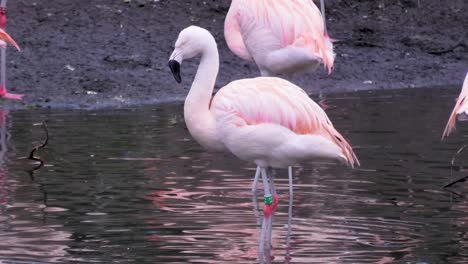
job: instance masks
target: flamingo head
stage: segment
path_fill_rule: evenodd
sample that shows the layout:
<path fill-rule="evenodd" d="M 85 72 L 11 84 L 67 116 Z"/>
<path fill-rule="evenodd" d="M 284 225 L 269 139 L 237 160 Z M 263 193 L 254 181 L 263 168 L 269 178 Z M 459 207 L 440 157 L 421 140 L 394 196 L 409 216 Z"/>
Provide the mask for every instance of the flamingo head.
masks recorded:
<path fill-rule="evenodd" d="M 175 43 L 175 47 L 170 57 L 168 64 L 175 79 L 179 84 L 181 81 L 180 67 L 184 59 L 185 60 L 190 59 L 196 57 L 201 54 L 205 52 L 209 45 L 213 43 L 216 44 L 212 35 L 205 29 L 195 26 L 189 26 L 181 31 Z"/>

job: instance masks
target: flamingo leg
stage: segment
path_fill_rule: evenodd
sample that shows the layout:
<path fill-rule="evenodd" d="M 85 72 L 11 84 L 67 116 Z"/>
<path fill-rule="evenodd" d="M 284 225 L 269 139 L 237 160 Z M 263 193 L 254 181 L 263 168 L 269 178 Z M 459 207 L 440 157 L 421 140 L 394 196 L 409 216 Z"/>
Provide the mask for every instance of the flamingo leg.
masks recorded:
<path fill-rule="evenodd" d="M 272 196 L 272 202 L 271 207 L 272 205 L 271 214 L 269 220 L 267 224 L 266 241 L 268 241 L 269 245 L 266 249 L 267 256 L 266 254 L 266 256 L 267 260 L 270 253 L 271 245 L 272 233 L 272 229 L 273 215 L 276 209 L 276 207 L 278 203 L 278 196 L 276 190 L 276 188 L 274 182 L 273 171 L 271 167 L 270 167 L 266 169 L 267 176 L 269 181 L 270 192 Z"/>
<path fill-rule="evenodd" d="M 257 190 L 257 187 L 260 175 L 261 175 L 261 170 L 262 170 L 258 165 L 256 171 L 254 178 L 254 179 L 251 190 L 254 197 L 253 199 L 255 199 Z M 273 196 L 273 200 L 276 205 L 278 201 L 278 198 L 276 190 L 274 183 L 273 182 L 270 186 L 271 189 L 270 192 Z M 273 175 L 271 167 L 266 169 L 271 178 L 272 179 L 273 179 Z M 288 169 L 292 169 L 292 167 L 288 167 Z M 290 185 L 292 181 L 292 179 L 291 178 L 290 181 Z M 262 178 L 263 180 L 263 175 Z"/>
<path fill-rule="evenodd" d="M 272 230 L 273 216 L 270 216 L 266 223 L 266 233 L 265 231 L 267 238 L 266 236 L 265 250 L 264 254 L 265 258 L 265 263 L 270 264 L 272 260 L 271 253 L 271 234 Z"/>
<path fill-rule="evenodd" d="M 1 47 L 0 55 L 1 53 L 1 60 L 0 64 L 1 70 L 1 83 L 0 83 L 2 87 L 6 87 L 6 44 Z"/>
<path fill-rule="evenodd" d="M 326 18 L 325 9 L 325 5 L 324 0 L 322 0 L 320 1 L 321 7 L 321 11 L 323 19 L 324 28 L 324 32 L 327 36 Z"/>
<path fill-rule="evenodd" d="M 261 168 L 261 172 L 264 190 L 265 204 L 263 210 L 264 214 L 261 231 L 260 235 L 260 239 L 258 252 L 260 263 L 264 263 L 265 249 L 269 250 L 270 242 L 266 240 L 267 236 L 268 228 L 270 222 L 271 216 L 271 195 L 268 177 L 267 173 L 265 168 Z"/>
<path fill-rule="evenodd" d="M 289 203 L 288 214 L 291 214 L 292 216 L 293 197 L 293 180 L 292 171 L 292 167 L 288 167 L 288 171 L 289 185 Z"/>
<path fill-rule="evenodd" d="M 262 180 L 264 184 L 265 198 L 264 212 L 264 216 L 262 225 L 261 240 L 260 244 L 261 252 L 261 257 L 265 258 L 265 263 L 271 263 L 271 245 L 272 231 L 273 215 L 276 209 L 278 202 L 276 188 L 274 184 L 273 173 L 272 168 L 262 168 L 261 175 L 262 173 Z"/>
<path fill-rule="evenodd" d="M 7 46 L 6 42 L 2 41 L 1 40 L 0 48 L 0 52 L 1 56 L 0 61 L 0 97 L 7 99 L 18 100 L 22 100 L 23 96 L 22 94 L 15 94 L 7 92 L 6 87 L 6 46 Z M 7 0 L 1 0 L 0 5 L 0 9 L 1 7 L 4 11 L 5 10 L 7 2 Z M 4 12 L 3 15 L 4 17 L 1 19 L 5 19 L 3 22 L 2 28 L 3 30 L 6 25 L 6 14 Z"/>
<path fill-rule="evenodd" d="M 272 218 L 271 216 L 263 219 L 262 228 L 260 238 L 259 250 L 258 251 L 259 261 L 261 264 L 266 263 L 268 264 L 271 263 L 271 242 L 268 237 L 268 233 L 271 232 L 272 226 Z"/>
<path fill-rule="evenodd" d="M 1 59 L 0 60 L 1 75 L 0 92 L 0 97 L 2 97 L 6 99 L 18 100 L 22 100 L 23 96 L 22 94 L 18 94 L 10 93 L 6 90 L 6 44 L 5 46 L 0 48 Z"/>
<path fill-rule="evenodd" d="M 286 241 L 286 255 L 285 260 L 286 258 L 287 263 L 289 263 L 291 259 L 290 254 L 290 241 L 291 231 L 292 217 L 293 197 L 292 178 L 292 167 L 288 167 L 289 188 L 289 199 L 288 218 L 288 227 Z"/>
<path fill-rule="evenodd" d="M 261 169 L 258 165 L 257 167 L 254 179 L 252 186 L 252 189 L 251 190 L 253 194 L 256 194 L 258 181 L 259 179 L 259 177 L 261 173 Z"/>
<path fill-rule="evenodd" d="M 259 206 L 257 198 L 257 193 L 255 192 L 253 192 L 252 195 L 253 210 L 254 210 L 255 217 L 257 220 L 257 225 L 260 226 L 261 224 L 261 220 L 259 212 Z"/>
<path fill-rule="evenodd" d="M 272 167 L 271 169 L 270 167 L 266 169 L 268 176 L 268 177 L 270 181 L 270 191 L 272 195 L 273 196 L 277 196 L 276 188 L 274 184 L 274 177 Z"/>
<path fill-rule="evenodd" d="M 278 196 L 274 182 L 274 179 L 273 170 L 270 166 L 270 168 L 267 168 L 266 170 L 270 184 L 269 182 L 270 188 L 270 192 L 272 196 L 272 210 L 276 210 L 277 204 L 278 206 L 278 200 L 279 202 Z"/>

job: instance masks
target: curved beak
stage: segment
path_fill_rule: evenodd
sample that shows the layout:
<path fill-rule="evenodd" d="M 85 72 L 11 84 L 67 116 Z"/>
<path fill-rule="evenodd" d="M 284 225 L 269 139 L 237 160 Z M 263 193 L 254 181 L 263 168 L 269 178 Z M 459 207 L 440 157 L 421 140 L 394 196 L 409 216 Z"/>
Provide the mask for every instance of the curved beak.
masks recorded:
<path fill-rule="evenodd" d="M 3 30 L 1 28 L 0 31 L 0 39 L 5 41 L 11 44 L 15 47 L 20 51 L 21 50 L 19 46 L 11 36 Z"/>
<path fill-rule="evenodd" d="M 168 64 L 170 68 L 176 82 L 181 83 L 180 65 L 180 63 L 176 60 L 172 59 L 170 60 L 169 60 Z"/>

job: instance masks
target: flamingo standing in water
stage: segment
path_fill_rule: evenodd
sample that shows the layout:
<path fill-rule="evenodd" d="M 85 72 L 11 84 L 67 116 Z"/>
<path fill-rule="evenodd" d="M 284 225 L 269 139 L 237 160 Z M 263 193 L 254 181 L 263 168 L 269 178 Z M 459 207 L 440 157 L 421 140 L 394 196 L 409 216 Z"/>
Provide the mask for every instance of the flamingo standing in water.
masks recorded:
<path fill-rule="evenodd" d="M 322 62 L 330 74 L 333 67 L 334 59 L 333 45 L 326 31 L 324 0 L 321 0 L 321 13 L 312 0 L 233 0 L 225 20 L 224 33 L 227 44 L 232 52 L 243 59 L 256 62 L 262 76 L 275 76 L 273 75 L 315 71 Z M 255 193 L 260 173 L 258 166 L 252 187 L 252 192 Z"/>
<path fill-rule="evenodd" d="M 454 108 L 450 116 L 447 124 L 443 133 L 442 139 L 449 136 L 449 135 L 455 128 L 456 119 L 457 115 L 462 114 L 468 116 L 468 74 L 467 72 L 461 92 L 458 98 Z"/>
<path fill-rule="evenodd" d="M 7 0 L 1 0 L 0 5 L 0 33 L 2 36 L 0 42 L 0 52 L 1 56 L 0 61 L 0 97 L 7 99 L 21 100 L 23 96 L 22 94 L 15 94 L 7 92 L 6 87 L 6 50 L 7 44 L 4 40 L 15 46 L 19 51 L 20 49 L 16 43 L 5 31 L 7 19 L 6 14 L 6 4 Z"/>
<path fill-rule="evenodd" d="M 228 150 L 241 159 L 255 163 L 260 168 L 265 194 L 264 216 L 259 249 L 269 249 L 269 242 L 268 231 L 263 227 L 267 226 L 276 207 L 278 200 L 272 177 L 272 168 L 283 168 L 297 164 L 303 161 L 322 159 L 339 160 L 351 166 L 358 165 L 359 163 L 351 147 L 341 134 L 336 130 L 324 111 L 299 87 L 283 79 L 274 77 L 261 77 L 234 81 L 220 89 L 216 95 L 212 97 L 215 82 L 219 69 L 219 56 L 216 42 L 208 31 L 199 27 L 191 26 L 181 31 L 175 44 L 175 48 L 169 59 L 169 65 L 176 81 L 181 83 L 180 65 L 185 60 L 201 55 L 201 61 L 184 105 L 184 118 L 189 131 L 193 138 L 206 149 L 218 151 Z"/>

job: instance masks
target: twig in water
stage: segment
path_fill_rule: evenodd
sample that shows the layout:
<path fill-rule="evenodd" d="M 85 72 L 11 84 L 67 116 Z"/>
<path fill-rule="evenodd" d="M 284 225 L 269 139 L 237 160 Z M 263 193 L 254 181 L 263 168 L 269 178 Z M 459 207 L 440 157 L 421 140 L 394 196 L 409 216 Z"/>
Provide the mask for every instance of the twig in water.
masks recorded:
<path fill-rule="evenodd" d="M 450 187 L 458 183 L 467 181 L 468 180 L 468 176 L 464 176 L 466 177 L 463 177 L 446 185 L 443 187 L 446 188 Z"/>
<path fill-rule="evenodd" d="M 463 145 L 463 146 L 459 148 L 455 154 L 453 156 L 451 161 L 450 176 L 452 179 L 453 173 L 453 169 L 456 157 L 464 150 L 467 145 Z M 447 188 L 452 186 L 456 184 L 457 183 L 466 181 L 467 178 L 468 180 L 468 176 L 466 176 L 462 178 L 452 182 L 444 186 L 443 188 Z"/>
<path fill-rule="evenodd" d="M 42 144 L 40 144 L 36 146 L 32 149 L 28 158 L 28 159 L 38 161 L 40 162 L 40 165 L 36 168 L 35 169 L 41 168 L 44 162 L 43 161 L 43 160 L 38 157 L 34 156 L 35 151 L 37 151 L 37 150 L 45 147 L 46 146 L 47 146 L 49 138 L 48 131 L 47 127 L 45 122 L 42 122 L 42 125 L 45 131 L 45 139 Z"/>
<path fill-rule="evenodd" d="M 460 198 L 464 198 L 465 196 L 464 195 L 449 189 L 448 190 L 449 192 L 454 195 Z"/>
<path fill-rule="evenodd" d="M 464 150 L 467 145 L 463 145 L 462 148 L 461 146 L 453 156 L 451 161 L 451 165 L 450 176 L 452 179 L 453 173 L 453 169 L 456 157 Z"/>

